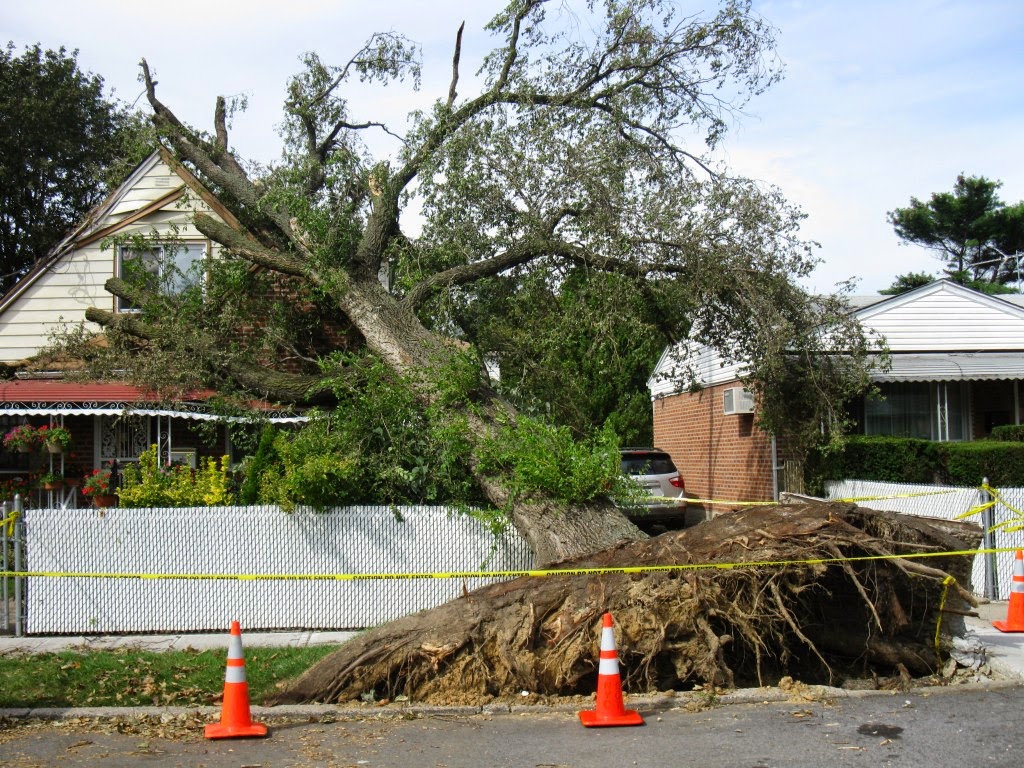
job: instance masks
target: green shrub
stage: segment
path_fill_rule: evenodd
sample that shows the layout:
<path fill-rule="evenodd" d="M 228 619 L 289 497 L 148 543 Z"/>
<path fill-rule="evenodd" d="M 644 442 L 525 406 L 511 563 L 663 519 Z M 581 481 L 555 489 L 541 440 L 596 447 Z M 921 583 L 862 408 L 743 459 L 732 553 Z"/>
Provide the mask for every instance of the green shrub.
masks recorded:
<path fill-rule="evenodd" d="M 809 457 L 807 464 L 806 479 L 811 493 L 821 493 L 825 482 L 831 480 L 854 479 L 904 483 L 927 484 L 937 483 L 958 486 L 978 486 L 986 476 L 991 484 L 1016 487 L 1024 485 L 1024 443 L 988 440 L 969 442 L 933 442 L 919 439 L 882 436 L 849 436 L 840 451 Z"/>
<path fill-rule="evenodd" d="M 582 502 L 618 492 L 625 481 L 621 473 L 617 436 L 608 425 L 588 439 L 576 440 L 568 428 L 549 425 L 535 419 L 520 417 L 516 422 L 505 426 L 481 447 L 481 470 L 488 474 L 501 476 L 507 481 L 515 495 L 528 496 L 539 493 L 567 502 Z"/>
<path fill-rule="evenodd" d="M 993 428 L 989 439 L 996 441 L 1009 442 L 1024 442 L 1024 425 L 1001 425 Z"/>
<path fill-rule="evenodd" d="M 470 470 L 472 445 L 465 419 L 453 417 L 451 408 L 424 407 L 411 384 L 374 358 L 344 358 L 333 361 L 343 369 L 333 384 L 339 402 L 332 411 L 312 414 L 309 422 L 300 430 L 278 433 L 265 455 L 266 461 L 256 481 L 258 501 L 291 509 L 298 505 L 309 505 L 319 509 L 350 504 L 479 504 L 484 500 Z M 443 395 L 449 405 L 462 387 L 449 381 Z M 247 469 L 247 479 L 255 474 L 256 468 Z M 457 370 L 451 380 L 460 379 Z"/>
<path fill-rule="evenodd" d="M 293 433 L 279 432 L 274 439 L 272 449 L 277 460 L 272 466 L 268 466 L 258 475 L 258 499 L 260 503 L 275 504 L 289 512 L 299 505 L 307 505 L 318 509 L 362 502 L 360 490 L 362 480 L 357 456 L 350 454 L 351 446 L 346 446 L 338 431 L 332 429 L 332 420 L 321 415 L 316 417 L 302 429 Z"/>
<path fill-rule="evenodd" d="M 270 423 L 263 428 L 255 454 L 245 462 L 244 478 L 239 493 L 239 503 L 245 505 L 251 505 L 259 503 L 259 495 L 260 479 L 262 474 L 278 459 L 273 447 L 276 430 Z"/>
<path fill-rule="evenodd" d="M 998 442 L 985 440 L 973 442 L 936 444 L 943 470 L 943 481 L 948 484 L 965 486 L 980 485 L 983 479 L 987 478 L 991 486 L 1024 487 L 1024 443 L 1014 442 Z"/>
<path fill-rule="evenodd" d="M 211 458 L 203 459 L 198 469 L 177 465 L 170 466 L 161 464 L 158 459 L 158 447 L 152 444 L 139 458 L 138 464 L 126 464 L 122 472 L 122 480 L 118 495 L 121 507 L 183 507 L 228 505 L 233 503 L 228 472 L 228 456 L 223 456 L 219 463 Z"/>

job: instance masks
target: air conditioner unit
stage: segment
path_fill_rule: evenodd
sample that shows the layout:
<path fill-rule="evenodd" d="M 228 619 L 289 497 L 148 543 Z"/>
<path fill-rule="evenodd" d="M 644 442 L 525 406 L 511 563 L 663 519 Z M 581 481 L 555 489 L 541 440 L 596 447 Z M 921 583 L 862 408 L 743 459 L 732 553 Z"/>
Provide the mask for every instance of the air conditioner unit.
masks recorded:
<path fill-rule="evenodd" d="M 740 387 L 732 387 L 724 390 L 723 398 L 724 410 L 724 415 L 750 414 L 754 412 L 754 406 L 755 406 L 753 393 L 748 389 Z"/>

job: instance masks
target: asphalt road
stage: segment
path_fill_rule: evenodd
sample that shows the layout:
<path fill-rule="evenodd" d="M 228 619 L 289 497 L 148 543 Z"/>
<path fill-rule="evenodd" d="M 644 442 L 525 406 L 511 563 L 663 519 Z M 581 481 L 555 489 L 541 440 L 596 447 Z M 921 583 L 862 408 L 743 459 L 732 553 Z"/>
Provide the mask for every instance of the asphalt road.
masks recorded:
<path fill-rule="evenodd" d="M 143 728 L 106 721 L 50 723 L 9 721 L 0 725 L 0 764 L 6 768 L 103 766 L 113 768 L 147 766 L 266 768 L 490 768 L 614 768 L 652 766 L 719 768 L 925 766 L 932 768 L 974 766 L 1019 766 L 1024 758 L 1024 686 L 994 685 L 868 695 L 827 701 L 806 701 L 797 696 L 788 702 L 732 704 L 695 711 L 675 709 L 643 712 L 647 724 L 638 727 L 590 729 L 582 727 L 574 712 L 558 711 L 376 719 L 350 721 L 273 723 L 266 739 L 211 741 L 204 740 L 200 722 L 177 721 Z"/>

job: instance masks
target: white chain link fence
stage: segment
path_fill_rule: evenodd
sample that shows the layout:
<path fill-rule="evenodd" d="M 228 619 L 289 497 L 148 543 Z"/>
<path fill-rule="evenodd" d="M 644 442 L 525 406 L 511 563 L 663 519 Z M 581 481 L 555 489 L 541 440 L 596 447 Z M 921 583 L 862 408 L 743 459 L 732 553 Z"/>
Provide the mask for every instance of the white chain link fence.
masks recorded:
<path fill-rule="evenodd" d="M 988 500 L 978 488 L 890 483 L 858 480 L 845 480 L 827 484 L 828 499 L 857 499 L 857 505 L 867 508 L 951 520 L 963 515 Z M 1008 599 L 1015 551 L 1006 551 L 988 555 L 975 555 L 972 574 L 972 587 L 975 594 L 1002 600 Z M 1024 523 L 1024 519 L 1010 508 L 1024 509 L 1024 488 L 999 488 L 998 495 L 1005 503 L 995 503 L 983 521 L 981 512 L 964 519 L 988 527 L 1009 521 Z M 1024 531 L 1008 532 L 1000 530 L 993 532 L 981 548 L 995 548 L 1024 549 Z"/>
<path fill-rule="evenodd" d="M 26 631 L 30 634 L 87 634 L 195 631 L 219 631 L 237 618 L 247 630 L 301 629 L 314 630 L 366 628 L 440 604 L 495 579 L 449 578 L 335 579 L 333 575 L 510 571 L 530 568 L 532 555 L 524 540 L 512 529 L 495 538 L 481 522 L 443 507 L 352 507 L 320 513 L 302 509 L 287 515 L 274 506 L 188 509 L 25 510 L 26 571 L 48 575 L 30 578 L 26 604 Z M 979 489 L 852 481 L 829 484 L 829 499 L 856 498 L 861 506 L 951 520 L 978 506 L 982 499 Z M 975 558 L 972 579 L 975 593 L 1007 600 L 1015 549 L 1024 549 L 1024 532 L 997 531 L 985 546 L 1012 550 Z M 1003 501 L 989 512 L 988 526 L 1020 518 L 1009 506 L 1024 509 L 1024 489 L 998 489 Z M 291 579 L 234 578 L 263 575 L 296 576 Z M 70 573 L 98 574 L 93 578 L 61 576 Z M 232 578 L 200 578 L 218 573 Z M 151 578 L 168 573 L 181 578 Z M 968 519 L 982 523 L 980 514 Z"/>
<path fill-rule="evenodd" d="M 495 579 L 418 578 L 351 580 L 300 578 L 311 575 L 503 571 L 530 568 L 532 554 L 523 539 L 512 529 L 495 538 L 482 522 L 444 507 L 353 507 L 319 513 L 304 509 L 287 514 L 275 507 L 219 507 L 179 509 L 130 509 L 26 510 L 27 571 L 49 575 L 30 577 L 27 600 L 28 634 L 75 634 L 219 631 L 236 619 L 248 630 L 367 628 L 442 603 Z M 196 578 L 207 573 L 233 576 L 296 575 L 294 579 L 220 579 Z M 98 574 L 93 578 L 59 576 L 68 573 Z M 179 574 L 181 579 L 150 578 L 159 574 Z M 100 574 L 127 574 L 131 577 L 103 578 Z"/>

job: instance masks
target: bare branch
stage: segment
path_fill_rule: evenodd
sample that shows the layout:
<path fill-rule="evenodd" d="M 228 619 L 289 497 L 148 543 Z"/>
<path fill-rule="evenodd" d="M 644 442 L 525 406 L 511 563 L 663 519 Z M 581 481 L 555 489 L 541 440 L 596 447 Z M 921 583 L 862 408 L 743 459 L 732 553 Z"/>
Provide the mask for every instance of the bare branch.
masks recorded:
<path fill-rule="evenodd" d="M 215 115 L 216 145 L 219 150 L 226 152 L 228 145 L 228 135 L 226 125 L 226 106 L 224 96 L 218 96 L 216 102 Z"/>
<path fill-rule="evenodd" d="M 152 78 L 148 63 L 142 58 L 140 65 L 143 71 L 148 99 L 154 111 L 154 123 L 167 129 L 168 139 L 180 157 L 189 161 L 208 179 L 225 190 L 255 215 L 267 217 L 285 236 L 301 248 L 301 244 L 292 232 L 287 216 L 280 212 L 260 206 L 259 192 L 230 152 L 226 151 L 227 139 L 226 124 L 222 121 L 217 125 L 218 145 L 211 144 L 198 136 L 179 120 L 157 97 L 155 91 L 156 82 Z M 218 146 L 222 140 L 225 148 Z M 218 118 L 222 116 L 218 109 Z"/>
<path fill-rule="evenodd" d="M 457 85 L 459 77 L 459 65 L 461 52 L 462 38 L 466 21 L 463 21 L 457 32 L 452 67 L 452 79 L 450 85 L 447 105 L 450 110 L 457 97 Z"/>

